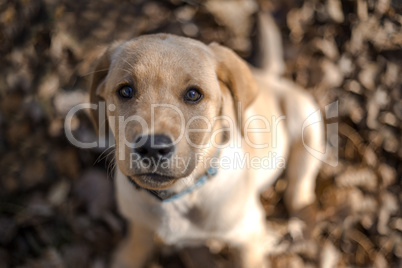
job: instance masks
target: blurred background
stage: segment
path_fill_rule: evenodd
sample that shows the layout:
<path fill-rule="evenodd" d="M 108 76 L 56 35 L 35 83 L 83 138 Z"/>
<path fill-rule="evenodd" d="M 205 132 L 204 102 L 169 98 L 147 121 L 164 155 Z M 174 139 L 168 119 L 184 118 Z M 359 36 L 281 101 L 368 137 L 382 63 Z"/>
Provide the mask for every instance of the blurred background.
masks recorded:
<path fill-rule="evenodd" d="M 339 116 L 336 121 L 339 127 L 339 163 L 335 168 L 324 164 L 318 177 L 316 192 L 318 196 L 310 238 L 292 235 L 288 216 L 282 201 L 286 181 L 282 178 L 261 196 L 268 221 L 291 246 L 285 252 L 269 257 L 274 267 L 402 267 L 402 215 L 401 211 L 402 147 L 402 84 L 401 77 L 402 55 L 402 2 L 397 0 L 282 0 L 263 1 L 133 0 L 68 1 L 64 0 L 0 0 L 0 267 L 107 267 L 114 249 L 124 236 L 125 224 L 115 207 L 109 157 L 107 153 L 100 157 L 101 151 L 80 149 L 69 144 L 64 133 L 64 119 L 71 106 L 88 101 L 87 82 L 94 61 L 107 43 L 120 39 L 129 39 L 146 33 L 167 32 L 194 38 L 207 43 L 215 41 L 230 47 L 251 63 L 256 63 L 256 15 L 257 11 L 271 12 L 282 33 L 286 66 L 285 76 L 311 92 L 322 109 L 333 101 L 339 101 Z M 232 267 L 235 251 L 229 247 L 219 252 L 206 248 L 174 250 L 163 246 L 154 256 L 148 267 Z M 94 141 L 96 137 L 87 114 L 81 111 L 73 122 L 74 135 L 82 141 Z"/>

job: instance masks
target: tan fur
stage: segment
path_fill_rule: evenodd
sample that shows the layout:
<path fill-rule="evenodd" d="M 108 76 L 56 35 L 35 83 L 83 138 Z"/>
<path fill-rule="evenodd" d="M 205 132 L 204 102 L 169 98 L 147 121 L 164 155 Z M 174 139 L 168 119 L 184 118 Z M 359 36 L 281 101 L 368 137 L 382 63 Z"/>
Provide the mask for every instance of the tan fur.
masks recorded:
<path fill-rule="evenodd" d="M 124 130 L 111 127 L 116 140 L 116 195 L 120 210 L 130 223 L 130 234 L 115 256 L 114 267 L 142 267 L 153 248 L 152 234 L 157 234 L 165 243 L 179 246 L 205 242 L 209 239 L 218 239 L 239 247 L 242 253 L 243 267 L 263 267 L 265 263 L 264 254 L 274 247 L 276 237 L 265 227 L 265 217 L 257 194 L 274 182 L 285 167 L 275 167 L 268 169 L 234 166 L 235 155 L 262 157 L 274 154 L 277 158 L 291 159 L 290 186 L 285 199 L 291 211 L 296 211 L 314 201 L 314 183 L 319 161 L 308 154 L 300 145 L 302 123 L 309 114 L 317 108 L 310 96 L 291 83 L 283 80 L 275 73 L 271 75 L 263 71 L 253 70 L 231 50 L 214 43 L 208 46 L 191 39 L 164 34 L 157 34 L 140 37 L 108 49 L 99 61 L 91 86 L 91 100 L 95 103 L 103 99 L 107 105 L 114 105 L 115 110 L 108 110 L 108 116 L 113 118 L 139 116 L 149 125 L 145 130 L 136 122 L 129 122 Z M 174 139 L 179 138 L 181 131 L 179 124 L 181 118 L 174 110 L 167 108 L 156 109 L 152 126 L 151 109 L 152 104 L 164 104 L 173 105 L 182 112 L 186 124 L 196 116 L 202 116 L 210 122 L 210 131 L 192 132 L 188 128 L 208 129 L 208 122 L 194 121 L 184 132 L 190 139 L 181 138 L 176 145 L 175 155 L 189 161 L 189 166 L 180 168 L 160 169 L 160 173 L 174 178 L 166 182 L 155 181 L 138 175 L 142 170 L 130 168 L 129 163 L 131 149 L 120 141 L 131 141 L 141 134 L 164 134 Z M 179 191 L 191 186 L 209 167 L 195 158 L 198 153 L 211 157 L 217 152 L 216 147 L 194 148 L 189 141 L 198 145 L 207 145 L 211 140 L 219 145 L 224 145 L 219 154 L 220 158 L 232 160 L 228 168 L 221 168 L 217 176 L 195 191 L 169 203 L 160 202 L 143 190 L 138 190 L 128 181 L 127 176 L 131 177 L 139 186 L 150 189 L 165 189 Z M 183 93 L 191 85 L 202 90 L 204 97 L 197 105 L 183 102 Z M 116 92 L 122 84 L 130 85 L 135 91 L 135 98 L 128 100 L 120 100 Z M 308 131 L 307 136 L 315 137 L 316 148 L 322 146 L 322 127 L 318 126 Z M 283 115 L 293 117 L 275 121 Z M 247 120 L 257 115 L 261 120 Z M 254 145 L 266 145 L 256 149 Z M 215 130 L 216 136 L 210 136 Z M 213 119 L 221 115 L 219 120 Z"/>

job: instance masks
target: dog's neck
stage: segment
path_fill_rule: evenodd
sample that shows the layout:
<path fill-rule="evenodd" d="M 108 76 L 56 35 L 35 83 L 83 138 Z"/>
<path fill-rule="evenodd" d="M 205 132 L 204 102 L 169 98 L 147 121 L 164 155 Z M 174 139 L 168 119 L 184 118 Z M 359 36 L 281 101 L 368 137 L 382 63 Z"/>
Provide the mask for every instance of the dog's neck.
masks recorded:
<path fill-rule="evenodd" d="M 218 173 L 218 166 L 210 165 L 210 167 L 206 170 L 204 174 L 197 179 L 195 179 L 193 183 L 189 186 L 182 189 L 178 191 L 170 190 L 172 189 L 157 190 L 153 190 L 144 188 L 140 186 L 133 180 L 129 177 L 126 177 L 132 185 L 138 190 L 143 190 L 147 192 L 158 200 L 162 202 L 169 202 L 178 199 L 183 196 L 192 192 L 199 188 L 212 178 Z M 218 158 L 220 152 L 219 148 L 215 153 L 214 157 Z"/>

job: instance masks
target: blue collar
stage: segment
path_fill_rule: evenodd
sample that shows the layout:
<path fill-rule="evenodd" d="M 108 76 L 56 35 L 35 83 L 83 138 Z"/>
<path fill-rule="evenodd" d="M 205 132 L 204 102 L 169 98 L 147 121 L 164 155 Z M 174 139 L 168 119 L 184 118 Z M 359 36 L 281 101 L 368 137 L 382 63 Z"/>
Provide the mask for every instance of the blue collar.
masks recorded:
<path fill-rule="evenodd" d="M 175 200 L 181 197 L 194 191 L 199 188 L 203 185 L 210 179 L 215 176 L 218 172 L 218 167 L 213 167 L 211 166 L 194 184 L 187 188 L 177 193 L 168 191 L 169 190 L 152 190 L 140 187 L 135 181 L 128 177 L 127 178 L 131 184 L 132 183 L 138 190 L 144 190 L 157 199 L 162 202 L 170 202 Z"/>

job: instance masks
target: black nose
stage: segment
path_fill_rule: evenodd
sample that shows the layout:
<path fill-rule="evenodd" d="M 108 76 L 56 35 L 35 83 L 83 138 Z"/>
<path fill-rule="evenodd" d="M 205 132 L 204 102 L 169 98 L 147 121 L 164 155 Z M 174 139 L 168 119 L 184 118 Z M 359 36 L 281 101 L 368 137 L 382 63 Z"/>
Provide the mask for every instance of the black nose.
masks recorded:
<path fill-rule="evenodd" d="M 164 135 L 148 135 L 144 136 L 140 136 L 136 138 L 134 152 L 140 155 L 141 158 L 154 158 L 152 159 L 168 158 L 172 156 L 175 147 L 172 141 L 168 136 Z"/>

